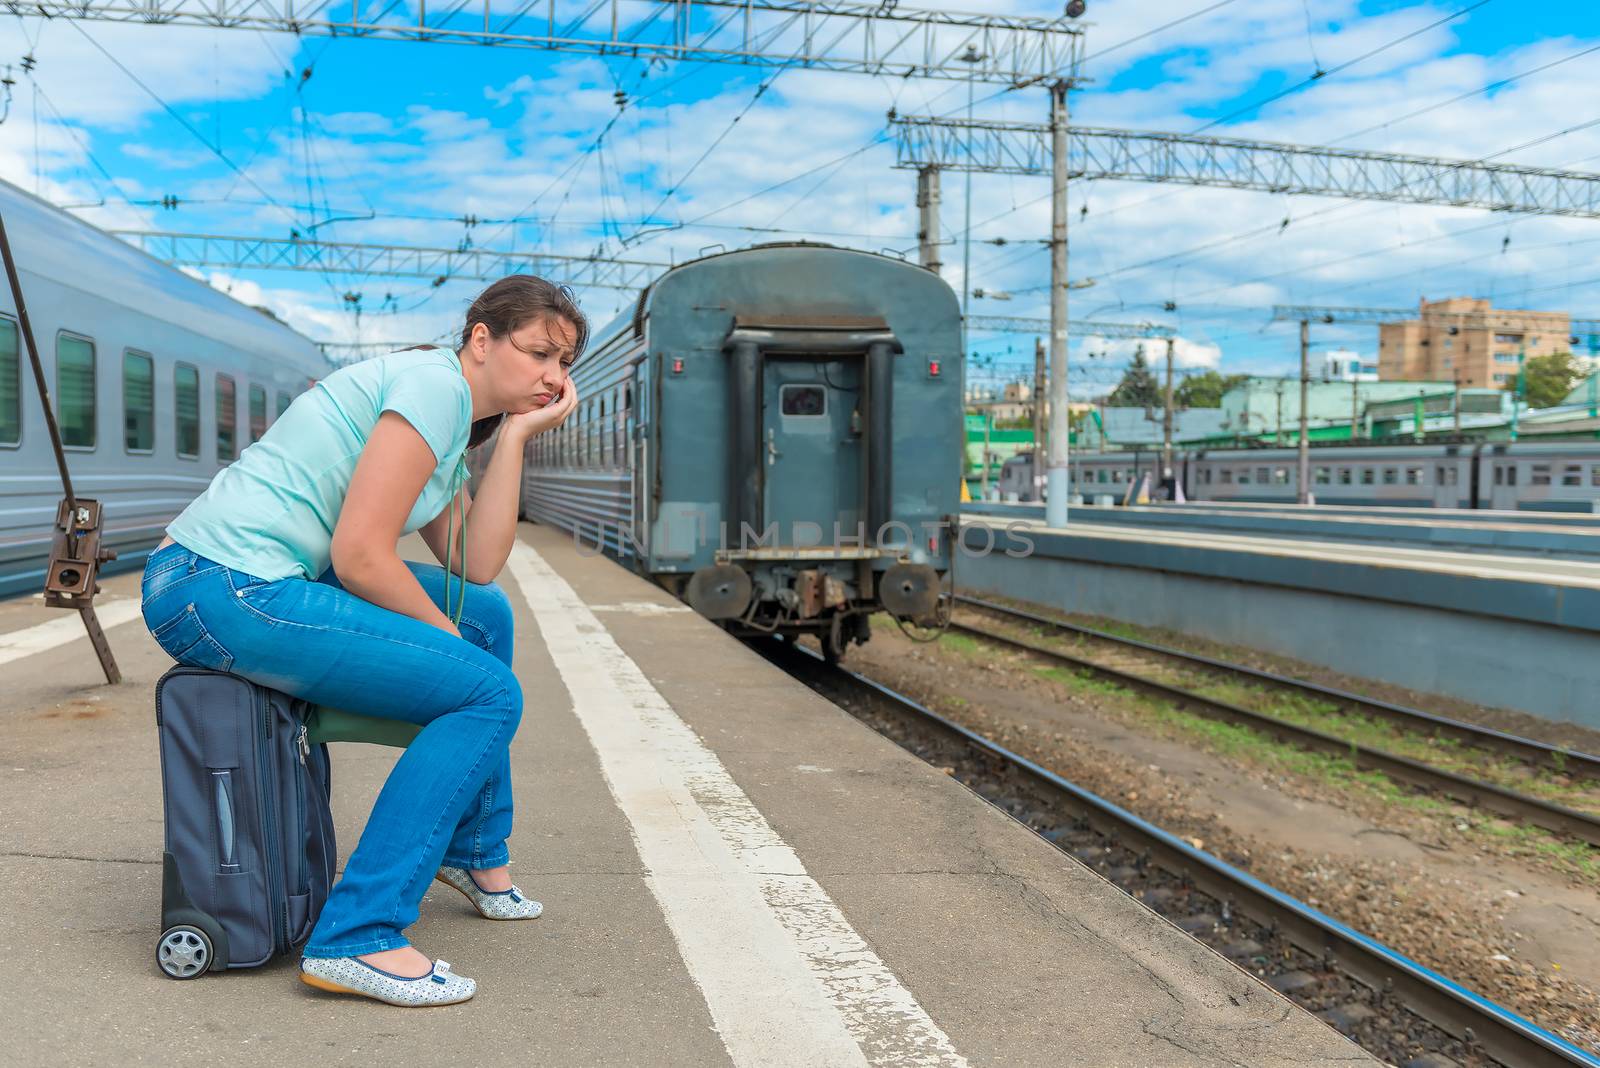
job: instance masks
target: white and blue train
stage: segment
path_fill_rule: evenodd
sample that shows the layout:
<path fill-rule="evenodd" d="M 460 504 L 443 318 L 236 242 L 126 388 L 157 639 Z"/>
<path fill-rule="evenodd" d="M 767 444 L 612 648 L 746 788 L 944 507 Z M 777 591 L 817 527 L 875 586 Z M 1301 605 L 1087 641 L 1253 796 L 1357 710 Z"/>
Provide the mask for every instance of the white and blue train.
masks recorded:
<path fill-rule="evenodd" d="M 1318 504 L 1353 506 L 1584 512 L 1600 511 L 1600 442 L 1523 442 L 1512 443 L 1412 444 L 1313 447 L 1310 460 L 1311 492 Z M 1298 451 L 1291 449 L 1178 450 L 1174 455 L 1175 473 L 1188 500 L 1247 503 L 1294 503 L 1297 499 Z M 1070 459 L 1072 490 L 1089 500 L 1106 495 L 1121 503 L 1148 478 L 1152 493 L 1160 484 L 1160 453 L 1143 451 L 1074 454 Z M 997 485 L 1003 499 L 1040 500 L 1030 452 L 1007 459 Z"/>
<path fill-rule="evenodd" d="M 263 310 L 244 305 L 8 183 L 0 182 L 0 204 L 77 495 L 101 501 L 104 517 L 102 545 L 119 552 L 118 568 L 138 566 L 172 518 L 304 391 L 331 368 L 317 346 Z M 61 484 L 10 289 L 0 281 L 0 596 L 42 589 Z"/>

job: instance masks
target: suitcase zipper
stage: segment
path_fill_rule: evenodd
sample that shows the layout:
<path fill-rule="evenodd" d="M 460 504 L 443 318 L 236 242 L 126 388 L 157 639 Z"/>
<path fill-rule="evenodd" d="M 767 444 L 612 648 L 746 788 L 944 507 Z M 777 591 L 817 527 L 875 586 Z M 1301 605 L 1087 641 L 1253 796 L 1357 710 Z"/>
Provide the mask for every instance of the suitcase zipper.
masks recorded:
<path fill-rule="evenodd" d="M 296 735 L 296 748 L 298 763 L 295 773 L 296 797 L 293 829 L 296 836 L 295 864 L 296 872 L 294 894 L 310 892 L 305 867 L 307 829 L 306 825 L 305 780 L 307 773 L 307 758 L 310 753 L 306 726 L 301 724 Z"/>
<path fill-rule="evenodd" d="M 274 917 L 274 950 L 279 954 L 288 952 L 287 919 L 287 893 L 278 853 L 279 841 L 276 817 L 277 803 L 276 776 L 272 764 L 273 710 L 270 702 L 258 688 L 255 694 L 256 702 L 262 714 L 263 738 L 258 750 L 258 770 L 261 780 L 263 800 L 263 834 L 266 840 L 269 905 Z"/>

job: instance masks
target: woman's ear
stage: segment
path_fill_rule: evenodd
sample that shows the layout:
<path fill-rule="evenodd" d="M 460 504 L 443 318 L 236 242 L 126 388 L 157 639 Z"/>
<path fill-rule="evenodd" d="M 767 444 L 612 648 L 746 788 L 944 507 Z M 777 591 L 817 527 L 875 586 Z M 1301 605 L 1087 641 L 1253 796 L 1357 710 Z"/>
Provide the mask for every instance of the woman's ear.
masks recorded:
<path fill-rule="evenodd" d="M 473 326 L 469 335 L 467 350 L 473 359 L 480 363 L 486 358 L 490 334 L 487 325 L 481 322 L 476 322 Z"/>

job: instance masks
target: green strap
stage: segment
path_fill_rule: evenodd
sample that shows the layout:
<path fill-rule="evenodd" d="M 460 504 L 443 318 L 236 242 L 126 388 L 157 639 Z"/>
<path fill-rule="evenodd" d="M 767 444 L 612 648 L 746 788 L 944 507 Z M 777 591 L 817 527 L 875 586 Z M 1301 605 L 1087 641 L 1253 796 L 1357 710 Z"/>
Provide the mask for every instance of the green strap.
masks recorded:
<path fill-rule="evenodd" d="M 457 512 L 465 466 L 464 457 L 458 464 L 451 481 L 447 523 L 447 555 L 445 565 L 445 606 L 452 623 L 458 627 L 464 610 L 467 582 L 465 575 L 467 570 L 466 527 L 467 518 L 465 506 L 460 507 L 461 543 L 461 582 L 458 602 L 452 616 L 450 612 L 454 554 L 456 542 L 455 529 Z"/>

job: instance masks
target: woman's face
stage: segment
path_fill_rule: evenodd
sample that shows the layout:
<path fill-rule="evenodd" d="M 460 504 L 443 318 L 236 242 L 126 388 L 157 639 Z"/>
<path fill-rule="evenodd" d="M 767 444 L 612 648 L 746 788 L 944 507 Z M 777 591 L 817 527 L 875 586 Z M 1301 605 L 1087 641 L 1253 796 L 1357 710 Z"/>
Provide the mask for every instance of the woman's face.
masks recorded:
<path fill-rule="evenodd" d="M 507 413 L 520 414 L 541 408 L 553 401 L 566 385 L 568 370 L 574 358 L 576 331 L 572 325 L 559 316 L 542 316 L 523 325 L 503 338 L 494 338 L 481 323 L 475 329 L 474 342 L 484 344 L 484 368 L 497 406 Z"/>

